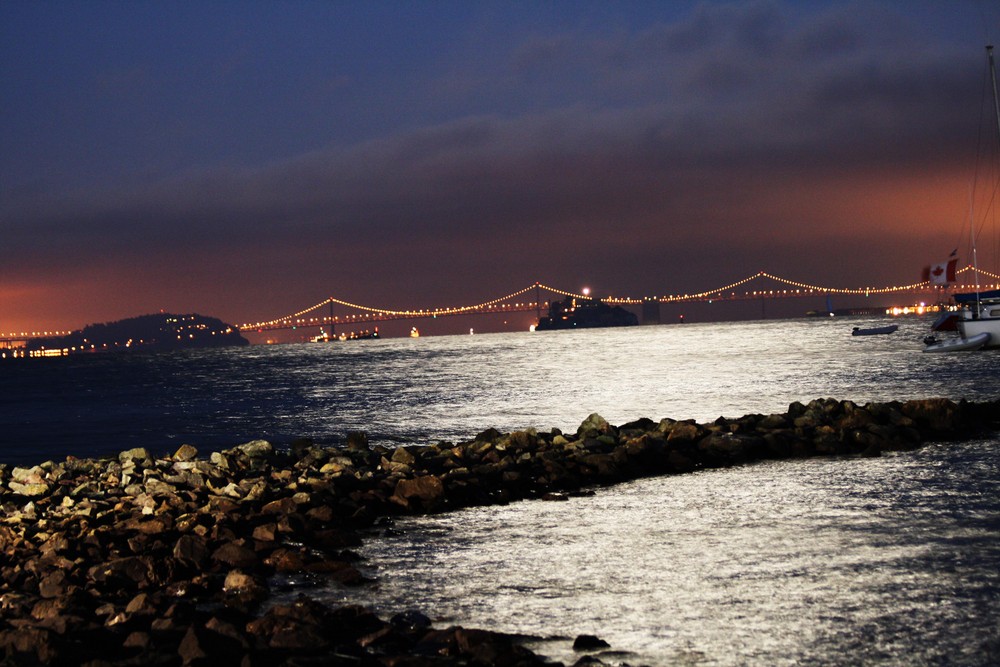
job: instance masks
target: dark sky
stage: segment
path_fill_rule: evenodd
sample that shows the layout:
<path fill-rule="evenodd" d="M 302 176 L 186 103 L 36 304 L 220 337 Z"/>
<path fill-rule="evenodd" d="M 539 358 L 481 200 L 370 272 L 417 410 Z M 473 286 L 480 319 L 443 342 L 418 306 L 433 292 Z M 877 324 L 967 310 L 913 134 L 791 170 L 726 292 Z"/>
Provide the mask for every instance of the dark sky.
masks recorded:
<path fill-rule="evenodd" d="M 535 2 L 58 2 L 0 1 L 0 332 L 71 327 L 156 311 L 199 312 L 236 322 L 270 319 L 333 297 L 391 309 L 475 304 L 539 280 L 566 289 L 635 296 L 710 289 L 762 270 L 804 282 L 843 287 L 914 282 L 925 264 L 945 257 L 961 241 L 974 171 L 984 83 L 985 43 L 1000 38 L 1000 3 L 983 1 Z"/>

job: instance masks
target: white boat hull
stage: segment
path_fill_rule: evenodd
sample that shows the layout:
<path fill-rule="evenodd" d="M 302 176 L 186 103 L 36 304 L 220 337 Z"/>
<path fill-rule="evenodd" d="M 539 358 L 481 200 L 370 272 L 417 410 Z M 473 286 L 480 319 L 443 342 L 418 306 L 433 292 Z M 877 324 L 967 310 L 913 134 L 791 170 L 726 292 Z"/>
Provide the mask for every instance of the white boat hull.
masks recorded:
<path fill-rule="evenodd" d="M 968 351 L 981 349 L 989 343 L 992 337 L 989 333 L 984 332 L 971 337 L 954 338 L 930 344 L 924 348 L 923 352 L 947 352 Z"/>
<path fill-rule="evenodd" d="M 982 317 L 978 319 L 963 319 L 959 320 L 958 325 L 959 331 L 963 338 L 969 339 L 984 333 L 989 334 L 990 338 L 984 347 L 989 348 L 1000 348 L 1000 317 Z"/>

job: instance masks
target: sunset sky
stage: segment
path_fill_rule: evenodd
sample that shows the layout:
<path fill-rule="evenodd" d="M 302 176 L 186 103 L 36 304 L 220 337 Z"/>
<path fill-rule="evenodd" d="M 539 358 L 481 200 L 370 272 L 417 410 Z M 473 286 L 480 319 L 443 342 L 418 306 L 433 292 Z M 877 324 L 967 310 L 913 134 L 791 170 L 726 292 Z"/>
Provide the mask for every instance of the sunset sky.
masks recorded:
<path fill-rule="evenodd" d="M 467 2 L 59 2 L 0 2 L 0 332 L 81 326 L 161 310 L 204 313 L 235 323 L 277 317 L 331 297 L 391 308 L 451 306 L 479 302 L 539 281 L 573 291 L 587 284 L 596 295 L 645 295 L 709 289 L 763 270 L 813 284 L 847 287 L 915 282 L 922 267 L 959 247 L 967 264 L 968 213 L 983 99 L 986 42 L 1000 41 L 1000 3 L 974 0 L 675 2 Z M 995 237 L 980 246 L 981 265 L 997 270 Z"/>

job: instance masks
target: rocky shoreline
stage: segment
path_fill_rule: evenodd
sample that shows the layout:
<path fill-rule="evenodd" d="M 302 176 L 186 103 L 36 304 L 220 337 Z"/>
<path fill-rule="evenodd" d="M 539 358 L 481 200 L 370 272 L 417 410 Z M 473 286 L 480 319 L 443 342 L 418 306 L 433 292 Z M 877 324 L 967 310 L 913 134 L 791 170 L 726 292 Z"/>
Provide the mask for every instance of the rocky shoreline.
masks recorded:
<path fill-rule="evenodd" d="M 617 427 L 592 414 L 575 433 L 486 430 L 467 443 L 371 447 L 363 433 L 351 433 L 342 448 L 322 448 L 302 440 L 281 451 L 261 440 L 203 457 L 186 444 L 169 456 L 155 457 L 145 449 L 127 450 L 114 459 L 47 462 L 31 468 L 0 466 L 0 664 L 109 665 L 533 665 L 550 664 L 506 634 L 456 627 L 437 629 L 420 611 L 406 611 L 386 620 L 361 607 L 329 608 L 302 595 L 292 604 L 273 604 L 269 597 L 282 574 L 334 585 L 363 586 L 369 582 L 357 567 L 361 531 L 400 514 L 426 513 L 533 498 L 559 500 L 589 488 L 644 477 L 777 459 L 823 456 L 879 456 L 883 451 L 914 449 L 929 441 L 958 440 L 1000 430 L 1000 401 L 971 403 L 937 399 L 857 405 L 849 401 L 823 399 L 791 405 L 786 413 L 717 420 L 712 423 L 644 419 Z M 600 647 L 600 639 L 583 636 L 581 646 Z M 581 663 L 601 664 L 596 657 L 582 652 Z"/>

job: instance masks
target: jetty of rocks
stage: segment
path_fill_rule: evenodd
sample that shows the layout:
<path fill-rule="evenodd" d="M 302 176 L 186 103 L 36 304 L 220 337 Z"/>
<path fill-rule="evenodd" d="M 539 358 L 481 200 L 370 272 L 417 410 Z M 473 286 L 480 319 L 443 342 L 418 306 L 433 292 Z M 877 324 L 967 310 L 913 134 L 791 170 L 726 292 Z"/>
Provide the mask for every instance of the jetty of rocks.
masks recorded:
<path fill-rule="evenodd" d="M 532 498 L 559 500 L 594 487 L 643 477 L 776 459 L 816 456 L 876 456 L 885 451 L 912 449 L 926 442 L 961 439 L 1000 429 L 1000 402 L 957 402 L 935 399 L 857 405 L 849 401 L 823 399 L 791 405 L 786 413 L 717 420 L 712 423 L 644 419 L 616 427 L 594 414 L 573 433 L 487 430 L 468 442 L 372 447 L 363 433 L 351 433 L 341 447 L 325 448 L 301 440 L 282 450 L 258 440 L 204 457 L 187 444 L 168 456 L 156 457 L 143 448 L 124 451 L 115 459 L 49 461 L 33 467 L 0 468 L 0 664 L 133 665 L 533 665 L 550 664 L 518 643 L 518 638 L 496 632 L 453 627 L 438 630 L 421 611 L 406 610 L 386 620 L 361 607 L 330 608 L 303 595 L 290 604 L 275 604 L 270 595 L 284 574 L 329 585 L 364 586 L 369 581 L 358 567 L 361 531 L 397 515 L 432 512 Z M 588 655 L 581 662 L 600 663 Z"/>

